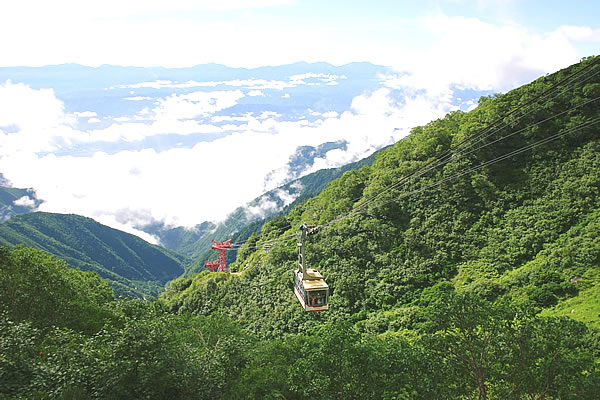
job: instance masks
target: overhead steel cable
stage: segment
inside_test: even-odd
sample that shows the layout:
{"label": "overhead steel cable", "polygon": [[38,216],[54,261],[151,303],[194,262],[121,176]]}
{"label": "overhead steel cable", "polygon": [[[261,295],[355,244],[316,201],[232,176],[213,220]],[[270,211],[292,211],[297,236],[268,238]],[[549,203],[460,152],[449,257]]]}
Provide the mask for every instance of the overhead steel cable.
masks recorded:
{"label": "overhead steel cable", "polygon": [[[600,123],[600,117],[584,122],[578,125],[561,131],[555,134],[519,148],[475,166],[467,168],[452,175],[439,180],[423,187],[407,192],[378,204],[374,206],[381,206],[413,195],[423,191],[440,185],[446,182],[456,179],[469,173],[502,161],[550,142],[568,134],[594,125]],[[256,249],[270,247],[276,244],[290,241],[296,239],[296,233],[288,235],[288,238],[278,238],[247,247],[250,249]],[[346,214],[341,218],[334,221],[339,222],[352,216],[358,214],[367,210],[368,208],[358,210],[351,214]],[[322,229],[332,224],[330,223],[319,225],[318,228]]]}
{"label": "overhead steel cable", "polygon": [[493,144],[497,143],[501,141],[523,132],[531,128],[552,120],[557,118],[572,111],[576,109],[597,101],[600,100],[600,95],[598,97],[572,107],[559,113],[553,115],[540,121],[534,123],[530,125],[519,130],[513,132],[507,135],[485,144],[477,148],[473,149],[468,152],[462,153],[462,156],[466,156]]}
{"label": "overhead steel cable", "polygon": [[[536,107],[531,107],[528,111],[523,113],[515,119],[508,122],[504,122],[503,126],[498,127],[492,132],[486,135],[481,134],[478,140],[469,141],[466,145],[469,147],[457,153],[465,155],[465,151],[470,147],[472,147],[478,143],[491,136],[495,135],[502,130],[506,128],[510,124],[514,125],[526,116],[537,110],[537,109],[546,103],[541,101],[542,100],[550,101],[555,99],[569,90],[581,85],[587,81],[600,73],[600,66],[595,70],[585,71],[589,76],[583,76],[574,81],[568,82],[562,87],[560,89],[560,93],[554,95],[551,93],[559,88],[551,91],[535,102]],[[569,111],[587,104],[587,102],[579,105],[575,106],[568,110]],[[453,158],[454,154],[449,154],[448,159]],[[553,116],[548,118],[549,119],[556,117],[557,113]],[[476,150],[473,150],[468,153],[471,153]],[[552,95],[552,98],[548,98]],[[595,99],[591,101],[597,100]]]}
{"label": "overhead steel cable", "polygon": [[[600,122],[600,116],[599,118],[584,122],[576,126],[559,132],[551,136],[539,140],[530,144],[514,150],[478,165],[463,170],[425,186],[402,194],[386,201],[375,205],[381,206],[413,195],[423,191],[440,185],[446,182],[456,179],[469,173],[504,160],[550,142],[568,134],[594,125]],[[270,248],[276,244],[290,241],[296,239],[296,233],[282,237],[259,243],[253,246],[249,246],[248,249]],[[342,219],[339,218],[334,221],[338,222],[365,211],[365,209],[355,211],[353,214],[345,214]],[[331,225],[332,222],[318,226],[320,229]],[[589,101],[584,104],[590,103],[599,99],[600,97]]]}
{"label": "overhead steel cable", "polygon": [[[589,71],[600,63],[600,57],[586,66],[570,74],[541,93],[518,107],[498,118],[484,128],[465,138],[436,158],[431,160],[416,170],[394,183],[385,187],[382,191],[363,201],[344,214],[323,225],[319,225],[318,228],[323,228],[339,222],[361,212],[387,193],[401,185],[405,185],[411,180],[422,176],[428,172],[447,163],[513,136],[524,131],[565,114],[573,110],[584,106],[600,99],[600,97],[590,100],[525,127],[474,149],[473,146],[488,137],[507,127],[509,123],[513,124],[543,105],[545,101],[541,101],[549,98],[557,89],[561,88],[562,94],[567,90],[583,83],[600,73],[600,68],[583,79],[570,81],[571,79]],[[467,169],[425,187],[411,191],[377,205],[380,206],[395,201],[459,177],[476,170],[519,154],[549,142],[574,131],[593,125],[600,122],[600,117],[552,136],[518,149],[476,166]],[[296,239],[296,232],[247,247],[251,249],[270,247],[278,243],[290,241]],[[507,122],[503,121],[523,110],[530,105],[538,105],[527,112],[522,114],[517,119]],[[244,244],[235,244],[236,250]],[[503,126],[497,127],[502,122]]]}
{"label": "overhead steel cable", "polygon": [[[403,194],[376,205],[379,206],[387,204],[415,194],[420,192],[440,185],[445,182],[455,179],[477,170],[504,160],[530,150],[536,147],[543,145],[559,138],[575,131],[589,127],[596,124],[600,123],[600,116],[599,118],[584,122],[576,126],[557,133],[553,135],[517,149],[478,165],[468,168],[430,184]],[[363,211],[356,211],[355,215]]]}
{"label": "overhead steel cable", "polygon": [[325,226],[334,224],[345,218],[346,214],[354,214],[363,208],[367,207],[387,193],[394,189],[408,185],[410,181],[422,176],[426,173],[435,168],[439,167],[473,153],[491,145],[495,144],[527,130],[533,127],[537,126],[566,114],[576,109],[600,100],[600,96],[582,103],[565,110],[539,121],[499,138],[491,142],[486,143],[481,146],[459,153],[457,157],[452,157],[446,158],[438,163],[429,167],[425,170],[418,171],[418,173],[411,175],[411,179],[404,179],[389,186],[384,190],[380,192],[375,196],[371,197],[369,200],[362,203],[346,213],[324,225]]}
{"label": "overhead steel cable", "polygon": [[[571,74],[537,96],[523,104],[501,117],[495,120],[484,128],[474,134],[469,136],[454,146],[447,150],[438,157],[426,163],[418,169],[407,175],[398,181],[386,187],[381,191],[375,195],[363,201],[347,212],[347,214],[353,213],[381,197],[401,184],[405,184],[411,180],[417,178],[434,169],[451,161],[456,149],[460,149],[463,145],[467,145],[471,141],[480,137],[490,130],[496,125],[512,115],[543,98],[546,98],[551,95],[553,91],[563,85],[567,85],[570,79],[590,70],[600,62],[600,57],[590,64]],[[336,223],[345,217],[343,215],[324,225],[326,226],[331,225]],[[584,82],[599,73],[600,71],[597,71],[582,81]],[[500,129],[496,129],[493,133],[495,133]],[[530,110],[526,115],[534,110]]]}

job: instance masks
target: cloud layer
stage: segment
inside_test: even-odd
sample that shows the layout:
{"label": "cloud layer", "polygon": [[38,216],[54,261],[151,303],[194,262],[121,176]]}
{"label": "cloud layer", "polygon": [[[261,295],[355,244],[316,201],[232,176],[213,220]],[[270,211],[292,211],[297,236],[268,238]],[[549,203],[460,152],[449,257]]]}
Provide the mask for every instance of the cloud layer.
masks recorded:
{"label": "cloud layer", "polygon": [[45,200],[40,209],[45,211],[75,213],[92,217],[102,222],[149,238],[131,227],[145,222],[162,221],[167,225],[192,226],[207,220],[222,220],[228,212],[287,181],[289,173],[287,162],[298,146],[317,146],[326,142],[347,141],[346,149],[333,149],[317,160],[304,174],[322,168],[339,166],[363,157],[405,135],[412,126],[422,124],[447,112],[450,104],[416,96],[394,99],[390,88],[383,88],[356,97],[346,112],[310,112],[315,119],[284,120],[276,113],[248,114],[238,119],[225,136],[212,141],[202,141],[185,148],[172,148],[162,151],[149,148],[134,151],[96,152],[88,156],[61,155],[55,151],[97,141],[124,142],[171,132],[177,133],[225,130],[212,124],[236,118],[215,114],[235,105],[242,99],[257,94],[236,89],[170,95],[155,102],[153,106],[126,122],[116,121],[106,128],[86,131],[76,130],[76,118],[95,118],[95,112],[66,113],[62,102],[55,97],[52,90],[36,90],[25,85],[8,82],[0,86],[0,103],[12,106],[11,114],[3,114],[1,127],[0,171],[17,187],[35,187],[39,197]]}
{"label": "cloud layer", "polygon": [[[222,220],[228,212],[287,181],[289,158],[299,146],[316,146],[327,142],[346,141],[346,149],[335,149],[316,159],[309,172],[354,161],[406,135],[412,127],[440,117],[449,111],[476,106],[472,99],[462,105],[458,98],[460,90],[505,91],[579,60],[574,42],[600,43],[600,30],[586,25],[563,25],[546,32],[533,31],[515,23],[490,23],[474,17],[451,17],[442,12],[406,22],[414,28],[418,43],[402,42],[396,49],[389,44],[404,34],[395,21],[378,27],[362,25],[329,26],[317,20],[309,31],[296,23],[281,27],[280,34],[238,15],[239,23],[220,21],[198,23],[175,16],[183,9],[217,11],[290,5],[290,1],[280,0],[201,2],[175,0],[167,10],[156,2],[143,5],[154,18],[133,21],[141,2],[111,2],[85,9],[78,1],[60,3],[72,8],[73,15],[60,14],[54,6],[45,6],[33,16],[23,4],[13,1],[10,12],[0,13],[0,34],[12,29],[11,37],[21,37],[21,43],[6,41],[0,46],[3,54],[14,54],[21,63],[37,64],[33,57],[43,56],[46,63],[61,62],[68,56],[64,43],[81,50],[81,62],[94,65],[119,60],[124,64],[162,64],[171,59],[181,66],[216,60],[231,65],[243,63],[279,64],[297,60],[300,53],[306,61],[325,60],[339,64],[364,59],[394,66],[397,70],[378,77],[380,84],[356,95],[345,109],[330,107],[318,94],[303,114],[288,115],[276,110],[254,112],[251,106],[260,99],[275,95],[281,102],[291,98],[290,88],[342,87],[348,76],[334,73],[303,73],[274,78],[185,81],[160,80],[123,84],[105,89],[109,92],[127,93],[122,102],[138,107],[135,112],[127,115],[102,115],[99,110],[68,111],[53,89],[36,89],[18,82],[0,82],[0,172],[17,187],[34,187],[42,200],[41,210],[82,214],[151,240],[149,236],[132,228],[158,220],[168,225],[191,226],[207,220]],[[165,136],[176,135],[182,143],[161,147]],[[202,42],[202,51],[195,51],[198,37],[215,37],[220,40]],[[155,98],[143,91],[151,89],[171,92]],[[106,48],[106,42],[114,46],[104,60],[98,49]],[[14,15],[29,16],[26,26],[17,24]],[[37,26],[49,36],[33,35],[31,26]],[[349,45],[350,27],[360,33]],[[86,29],[86,22],[96,29]]]}

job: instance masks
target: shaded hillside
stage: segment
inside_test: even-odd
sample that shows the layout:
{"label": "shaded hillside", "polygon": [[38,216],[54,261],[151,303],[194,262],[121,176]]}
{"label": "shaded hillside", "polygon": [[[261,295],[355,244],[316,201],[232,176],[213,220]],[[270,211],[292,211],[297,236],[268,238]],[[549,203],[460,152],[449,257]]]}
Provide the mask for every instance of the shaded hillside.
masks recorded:
{"label": "shaded hillside", "polygon": [[104,278],[109,280],[117,292],[138,295],[155,295],[159,293],[166,282],[182,274],[187,261],[185,257],[157,246],[151,245],[138,237],[100,224],[89,218],[73,215],[36,212],[15,216],[0,225],[0,245],[11,246],[20,244],[44,250],[68,262],[71,267],[97,272]]}
{"label": "shaded hillside", "polygon": [[[33,211],[41,204],[41,201],[37,199],[35,192],[31,189],[23,189],[0,186],[0,222],[4,221],[14,215],[26,213]],[[0,173],[0,182],[2,177]]]}
{"label": "shaded hillside", "polygon": [[[240,275],[202,274],[174,281],[160,299],[172,310],[203,315],[224,311],[252,331],[268,337],[279,337],[340,319],[350,321],[362,332],[376,333],[419,331],[421,308],[443,293],[463,293],[512,306],[564,314],[564,304],[592,304],[600,284],[600,243],[596,235],[600,219],[600,60],[596,57],[502,95],[481,98],[478,108],[468,113],[457,112],[413,130],[409,137],[379,154],[372,166],[348,172],[317,196],[294,208],[287,216],[264,225],[260,235],[241,248],[235,268],[246,270]],[[320,232],[310,237],[306,251],[308,264],[322,272],[331,288],[331,311],[314,316],[301,313],[291,289],[291,273],[297,262],[295,234],[303,221],[320,227]],[[599,315],[588,311],[581,321],[600,327]],[[579,315],[576,308],[568,316]]]}

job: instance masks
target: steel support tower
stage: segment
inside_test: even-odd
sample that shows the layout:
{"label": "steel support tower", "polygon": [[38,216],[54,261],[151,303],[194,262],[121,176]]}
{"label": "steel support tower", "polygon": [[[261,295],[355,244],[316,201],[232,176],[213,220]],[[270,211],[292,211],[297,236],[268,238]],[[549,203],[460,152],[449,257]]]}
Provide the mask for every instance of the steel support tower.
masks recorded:
{"label": "steel support tower", "polygon": [[218,261],[205,261],[205,268],[209,269],[214,273],[216,268],[217,272],[229,272],[226,263],[226,250],[231,248],[232,244],[230,243],[231,239],[224,242],[216,242],[215,240],[211,240],[213,244],[211,248],[219,251],[219,257]]}

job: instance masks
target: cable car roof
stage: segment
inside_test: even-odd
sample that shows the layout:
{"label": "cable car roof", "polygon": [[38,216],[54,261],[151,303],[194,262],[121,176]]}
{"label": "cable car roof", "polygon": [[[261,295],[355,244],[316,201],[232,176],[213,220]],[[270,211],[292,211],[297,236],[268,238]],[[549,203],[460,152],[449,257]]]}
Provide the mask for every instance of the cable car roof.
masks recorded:
{"label": "cable car roof", "polygon": [[322,276],[317,270],[311,269],[306,269],[307,274],[305,275],[312,277],[312,279],[303,279],[302,272],[297,272],[299,276],[298,276],[302,281],[304,287],[306,291],[315,290],[322,290],[330,288],[324,280]]}

